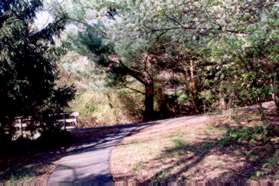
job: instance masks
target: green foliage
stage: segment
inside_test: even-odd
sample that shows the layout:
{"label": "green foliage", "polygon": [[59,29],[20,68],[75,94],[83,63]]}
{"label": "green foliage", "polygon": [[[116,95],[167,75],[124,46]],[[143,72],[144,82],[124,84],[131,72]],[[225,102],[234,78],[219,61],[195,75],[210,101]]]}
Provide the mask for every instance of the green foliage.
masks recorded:
{"label": "green foliage", "polygon": [[[278,71],[278,3],[274,1],[263,0],[247,1],[231,1],[209,0],[196,1],[192,0],[150,1],[114,1],[108,0],[100,2],[94,0],[86,1],[80,0],[77,6],[85,8],[90,6],[94,11],[83,16],[83,21],[94,19],[98,23],[84,26],[89,28],[80,33],[82,46],[95,55],[98,60],[106,70],[111,80],[110,85],[125,85],[129,82],[127,77],[132,76],[138,81],[145,85],[149,82],[162,88],[164,94],[178,87],[184,92],[185,96],[178,96],[174,103],[181,105],[186,105],[196,112],[208,111],[220,106],[223,101],[226,107],[249,105],[272,99],[271,95],[277,93]],[[109,46],[110,50],[102,50]],[[177,112],[182,109],[176,107]]]}
{"label": "green foliage", "polygon": [[86,113],[87,114],[93,113],[96,109],[95,106],[89,103],[88,103],[85,105]]}
{"label": "green foliage", "polygon": [[116,91],[115,89],[107,89],[103,90],[99,89],[97,90],[89,90],[82,92],[74,99],[70,105],[70,108],[80,113],[80,121],[79,123],[81,127],[93,127],[97,125],[111,125],[117,123],[128,123],[140,121],[142,118],[142,113],[143,107],[142,100],[142,96],[137,94],[132,94],[132,92],[126,89],[120,89]]}
{"label": "green foliage", "polygon": [[229,129],[222,139],[218,143],[222,146],[226,146],[237,143],[242,144],[250,144],[255,145],[258,143],[264,144],[265,143],[269,140],[268,132],[266,128],[263,126],[258,126],[254,127],[246,127],[238,129]]}
{"label": "green foliage", "polygon": [[279,175],[278,168],[279,164],[277,163],[279,162],[278,155],[278,149],[276,152],[272,154],[272,156],[268,158],[266,162],[265,162],[260,170],[256,171],[254,175],[252,175],[252,178],[257,179],[267,177],[271,175],[273,175],[275,179],[278,179]]}
{"label": "green foliage", "polygon": [[141,171],[143,167],[142,163],[138,163],[133,166],[133,171],[136,172],[140,172]]}
{"label": "green foliage", "polygon": [[1,105],[0,108],[0,136],[8,134],[11,139],[13,132],[13,124],[15,117],[21,116],[26,117],[32,116],[35,121],[42,120],[43,114],[51,112],[58,112],[62,111],[69,101],[73,98],[75,91],[73,86],[58,86],[56,81],[60,78],[56,63],[60,56],[64,54],[65,50],[61,44],[60,48],[54,41],[54,37],[59,35],[66,23],[66,15],[62,15],[49,24],[41,30],[34,30],[32,27],[36,14],[42,6],[42,2],[38,0],[29,1],[15,0],[7,0],[1,1],[0,8],[0,80],[1,87],[0,94]]}
{"label": "green foliage", "polygon": [[183,150],[184,149],[186,145],[185,141],[179,138],[177,138],[173,140],[173,142],[175,146],[174,148],[177,150]]}

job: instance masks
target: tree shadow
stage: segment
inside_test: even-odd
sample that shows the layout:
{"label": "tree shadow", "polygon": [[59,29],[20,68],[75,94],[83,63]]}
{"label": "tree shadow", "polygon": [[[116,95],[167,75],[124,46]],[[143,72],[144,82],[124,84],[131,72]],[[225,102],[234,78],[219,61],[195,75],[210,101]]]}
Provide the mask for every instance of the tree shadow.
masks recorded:
{"label": "tree shadow", "polygon": [[[148,180],[144,181],[144,183],[167,181],[178,181],[180,176],[185,172],[196,165],[200,162],[210,153],[216,148],[216,142],[211,140],[206,141],[208,142],[204,142],[192,144],[183,144],[167,149],[160,154],[156,159],[153,160],[158,161],[160,161],[165,158],[174,157],[175,157],[175,160],[173,160],[166,166],[150,178]],[[155,167],[151,167],[149,168],[153,168]]]}
{"label": "tree shadow", "polygon": [[[22,153],[20,154],[12,154],[11,156],[1,157],[0,162],[0,181],[7,181],[13,179],[16,181],[26,177],[37,177],[45,174],[47,172],[34,170],[46,165],[50,165],[54,166],[54,162],[62,158],[62,157],[103,149],[109,148],[114,146],[118,144],[123,138],[134,134],[139,132],[144,129],[158,124],[158,122],[149,122],[149,123],[121,125],[84,129],[74,129],[70,131],[73,136],[73,143],[62,146],[52,149],[32,149],[31,146]],[[92,179],[89,177],[84,180],[80,180],[81,182]],[[110,175],[104,175],[103,177],[113,177]],[[102,175],[99,180],[102,180]],[[100,175],[96,175],[97,178]]]}
{"label": "tree shadow", "polygon": [[[143,162],[145,168],[157,170],[154,175],[142,182],[146,184],[152,182],[190,181],[195,180],[210,183],[235,183],[238,185],[242,185],[252,179],[261,179],[266,177],[255,177],[269,162],[274,153],[279,147],[268,141],[257,144],[252,144],[243,142],[232,141],[225,145],[223,141],[227,139],[226,133],[222,138],[213,140],[214,139],[205,139],[204,141],[192,144],[181,144],[165,150],[157,157],[151,161],[160,161],[162,162],[153,166],[147,163],[151,162]],[[229,164],[222,165],[221,168],[225,170],[216,176],[210,177],[210,172],[215,173],[217,165],[213,162],[213,168],[209,166],[209,170],[206,166],[200,165],[209,157],[213,155],[217,156],[218,158],[225,157],[232,157],[233,159],[231,163],[227,162]],[[241,166],[234,166],[241,162],[242,162]],[[163,160],[167,158],[172,160]]]}

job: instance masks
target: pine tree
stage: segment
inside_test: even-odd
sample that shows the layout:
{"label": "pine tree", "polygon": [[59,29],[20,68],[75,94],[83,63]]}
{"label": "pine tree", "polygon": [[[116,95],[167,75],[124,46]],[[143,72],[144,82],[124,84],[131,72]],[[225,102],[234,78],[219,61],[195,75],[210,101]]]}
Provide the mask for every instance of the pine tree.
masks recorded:
{"label": "pine tree", "polygon": [[33,120],[41,120],[44,113],[51,112],[62,111],[67,104],[73,97],[75,92],[73,86],[57,86],[57,81],[59,78],[59,74],[56,63],[59,58],[64,52],[63,47],[57,47],[54,40],[54,36],[58,36],[64,28],[66,21],[66,15],[62,15],[49,24],[41,30],[37,30],[32,27],[37,12],[44,6],[40,0],[2,0],[0,3],[0,87],[0,99],[1,103],[0,108],[0,137],[6,136],[10,140],[13,134],[13,124],[15,117],[21,116],[26,117],[32,117]]}

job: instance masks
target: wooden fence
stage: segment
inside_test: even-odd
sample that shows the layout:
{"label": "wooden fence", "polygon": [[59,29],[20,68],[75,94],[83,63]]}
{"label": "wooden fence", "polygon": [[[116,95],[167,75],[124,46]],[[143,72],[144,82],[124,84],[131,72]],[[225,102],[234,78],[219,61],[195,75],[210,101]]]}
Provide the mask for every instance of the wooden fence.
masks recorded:
{"label": "wooden fence", "polygon": [[[34,123],[31,125],[32,121],[33,122],[31,117],[17,117],[15,120],[14,126],[16,130],[16,133],[14,137],[15,139],[21,136],[33,139],[35,139],[40,136],[39,132],[36,130],[36,126],[39,126],[39,123]],[[60,113],[52,114],[48,117],[51,117],[55,123],[65,130],[72,128],[77,128],[78,126],[78,120],[79,114],[78,112],[74,112],[72,113]],[[35,129],[34,131],[28,127],[32,126],[33,125]]]}

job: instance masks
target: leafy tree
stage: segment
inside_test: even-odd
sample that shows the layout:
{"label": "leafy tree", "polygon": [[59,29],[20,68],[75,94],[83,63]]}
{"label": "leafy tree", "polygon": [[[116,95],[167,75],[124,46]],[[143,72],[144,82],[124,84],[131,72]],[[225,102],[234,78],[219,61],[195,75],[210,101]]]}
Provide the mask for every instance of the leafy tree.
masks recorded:
{"label": "leafy tree", "polygon": [[55,44],[54,37],[58,35],[64,28],[66,21],[66,15],[57,18],[42,29],[39,30],[34,28],[34,20],[37,12],[44,6],[40,0],[22,1],[24,0],[5,0],[0,2],[0,86],[1,84],[0,97],[1,102],[0,111],[0,136],[8,136],[9,141],[13,135],[13,123],[16,117],[20,116],[25,117],[32,117],[32,120],[37,121],[44,125],[43,118],[43,113],[61,111],[73,97],[75,92],[73,86],[58,86],[57,81],[60,77],[55,63],[64,52],[63,46],[59,47]]}
{"label": "leafy tree", "polygon": [[279,29],[275,27],[278,23],[278,3],[267,1],[249,2],[251,3],[246,2],[241,6],[248,8],[243,12],[236,13],[231,16],[238,21],[236,25],[241,32],[239,33],[223,34],[221,38],[211,46],[213,50],[212,56],[218,58],[218,68],[224,70],[219,76],[221,92],[223,92],[226,97],[238,105],[258,103],[270,99],[272,93],[277,92],[275,88],[279,85],[274,81],[278,71],[278,38],[277,34]]}
{"label": "leafy tree", "polygon": [[[168,54],[169,46],[167,45],[176,46],[171,44],[173,42],[171,36],[168,31],[175,31],[178,27],[174,27],[167,21],[166,10],[174,10],[178,7],[170,6],[161,2],[156,3],[144,1],[140,3],[127,1],[127,2],[120,1],[119,3],[107,2],[97,5],[100,7],[104,6],[108,7],[100,10],[100,14],[104,14],[107,16],[100,21],[100,23],[86,29],[87,30],[79,35],[80,40],[87,49],[99,57],[99,63],[108,68],[108,74],[115,80],[122,83],[127,83],[127,76],[131,76],[138,81],[143,84],[145,97],[145,109],[144,118],[148,121],[154,114],[154,99],[155,93],[154,86],[160,81],[160,77],[167,69],[160,65],[163,61],[168,62],[173,61],[172,56]],[[192,43],[197,43],[193,37],[200,35],[195,28],[189,29],[189,33],[185,37]],[[194,7],[195,11],[199,12],[203,12],[202,7]],[[96,31],[96,27],[106,31],[105,33]],[[106,53],[102,50],[108,47],[112,48]],[[166,28],[160,28],[163,24]],[[192,1],[189,3],[193,4],[196,2]],[[190,18],[188,22],[193,21]]]}
{"label": "leafy tree", "polygon": [[277,1],[261,0],[251,1],[247,0],[239,1],[206,0],[196,1],[192,0],[168,1],[102,1],[102,3],[93,0],[89,1],[80,1],[82,7],[78,15],[88,22],[95,20],[96,24],[84,25],[87,29],[80,34],[83,45],[98,57],[100,64],[107,67],[108,73],[115,79],[121,82],[127,82],[127,76],[132,76],[145,86],[145,97],[146,116],[152,115],[154,102],[154,84],[162,83],[163,78],[167,81],[162,75],[173,73],[180,77],[184,74],[187,78],[177,83],[186,87],[184,92],[190,96],[194,107],[198,112],[203,107],[215,107],[219,105],[243,105],[251,104],[270,99],[272,91],[272,87],[276,87],[270,75],[275,73],[278,50],[278,27],[278,5]]}

